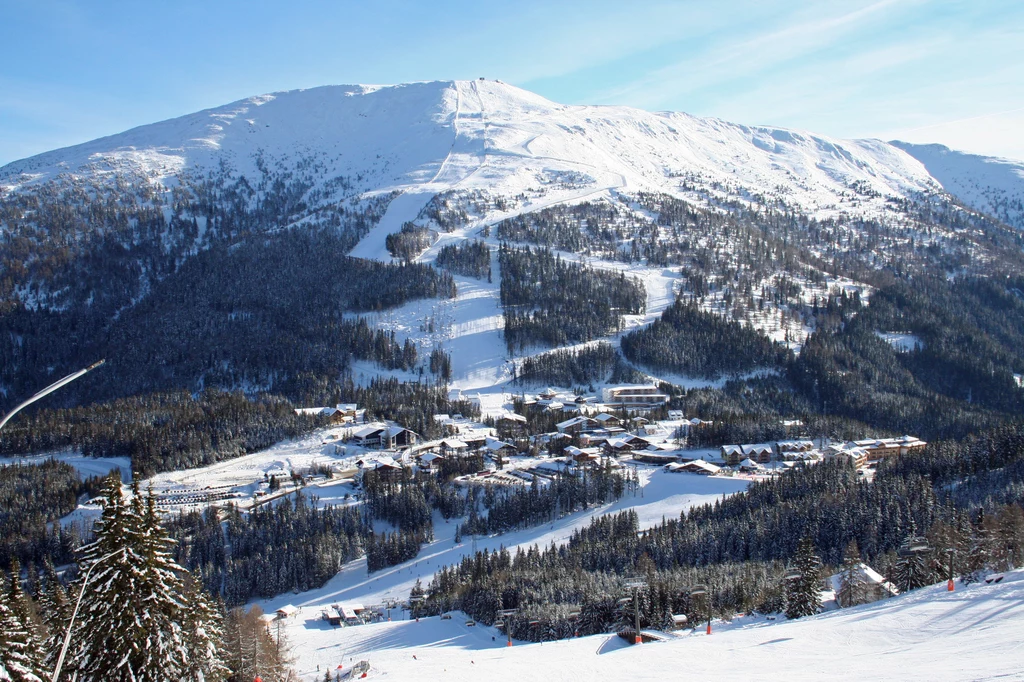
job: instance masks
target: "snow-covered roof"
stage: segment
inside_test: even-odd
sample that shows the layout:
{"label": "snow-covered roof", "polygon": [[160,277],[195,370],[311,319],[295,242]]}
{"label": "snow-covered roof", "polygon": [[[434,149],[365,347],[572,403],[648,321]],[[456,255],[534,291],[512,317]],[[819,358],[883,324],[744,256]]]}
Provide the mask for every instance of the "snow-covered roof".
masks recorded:
{"label": "snow-covered roof", "polygon": [[[899,590],[885,579],[882,575],[866,564],[862,562],[857,565],[856,570],[862,580],[879,586],[890,594],[894,596],[898,594]],[[838,593],[841,587],[842,583],[843,572],[841,571],[829,577],[829,579],[833,590]]]}
{"label": "snow-covered roof", "polygon": [[556,428],[560,430],[579,424],[594,423],[594,419],[584,416],[578,416],[556,424]]}
{"label": "snow-covered roof", "polygon": [[353,432],[353,436],[356,438],[364,439],[382,432],[385,430],[385,427],[378,425],[368,425],[370,426],[365,426]]}
{"label": "snow-covered roof", "polygon": [[469,448],[467,444],[461,440],[452,438],[447,438],[440,441],[439,446],[452,449],[464,449]]}
{"label": "snow-covered roof", "polygon": [[282,617],[289,617],[295,614],[299,611],[298,607],[288,604],[276,610],[277,614]]}
{"label": "snow-covered roof", "polygon": [[711,474],[715,474],[719,472],[721,468],[708,462],[701,460],[693,460],[693,461],[682,463],[674,463],[666,466],[666,468],[672,471],[685,470],[695,471],[700,470]]}

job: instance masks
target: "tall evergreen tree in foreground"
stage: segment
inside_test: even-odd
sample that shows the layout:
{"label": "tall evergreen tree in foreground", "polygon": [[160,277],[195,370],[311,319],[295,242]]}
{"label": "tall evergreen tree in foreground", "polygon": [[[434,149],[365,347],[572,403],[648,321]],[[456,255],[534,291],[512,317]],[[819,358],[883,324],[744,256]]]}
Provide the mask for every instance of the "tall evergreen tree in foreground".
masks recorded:
{"label": "tall evergreen tree in foreground", "polygon": [[817,556],[812,539],[808,536],[804,536],[799,543],[793,561],[791,573],[786,576],[786,616],[791,619],[815,614],[821,609],[820,585],[822,577],[822,566],[821,559]]}
{"label": "tall evergreen tree in foreground", "polygon": [[181,576],[186,572],[171,559],[172,542],[160,524],[152,494],[145,501],[136,486],[130,503],[124,499],[118,474],[113,474],[105,483],[105,502],[103,514],[95,529],[96,541],[82,548],[81,577],[74,587],[74,594],[78,594],[87,578],[81,609],[72,633],[71,646],[65,668],[66,680],[76,673],[80,682],[155,682],[173,679],[201,680],[222,680],[223,670],[215,650],[219,627],[215,618],[203,608],[195,594],[186,592]]}

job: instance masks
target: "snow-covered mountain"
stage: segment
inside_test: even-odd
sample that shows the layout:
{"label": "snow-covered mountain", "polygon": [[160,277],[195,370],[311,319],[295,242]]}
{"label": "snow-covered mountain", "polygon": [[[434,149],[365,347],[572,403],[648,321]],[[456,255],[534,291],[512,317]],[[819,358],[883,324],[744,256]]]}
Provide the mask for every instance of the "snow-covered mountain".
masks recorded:
{"label": "snow-covered mountain", "polygon": [[893,145],[905,151],[923,164],[928,172],[949,192],[967,205],[992,215],[1012,226],[1024,230],[1024,162],[1001,158],[981,156],[953,150],[941,144],[915,144],[893,141]]}
{"label": "snow-covered mountain", "polygon": [[[308,296],[308,292],[281,293],[305,260],[299,246],[257,241],[303,225],[334,236],[332,251],[389,263],[396,256],[430,266],[444,247],[482,239],[494,256],[501,241],[554,247],[567,259],[585,259],[597,270],[626,273],[644,285],[644,312],[622,317],[619,334],[655,321],[677,296],[700,297],[702,308],[752,325],[797,351],[812,328],[811,310],[838,289],[870,295],[870,272],[887,269],[892,272],[975,273],[1017,267],[1020,234],[994,220],[965,211],[945,193],[956,193],[962,203],[1012,223],[1016,189],[974,173],[969,163],[957,163],[952,177],[919,150],[877,140],[839,140],[814,134],[627,107],[562,105],[499,81],[479,79],[384,86],[330,86],[262,95],[18,161],[0,168],[0,267],[0,299],[29,309],[84,314],[83,329],[114,328],[115,337],[128,340],[135,328],[165,330],[165,347],[190,312],[175,303],[199,276],[207,289],[252,288],[246,273],[226,284],[213,273],[250,269],[260,257],[280,268],[278,284],[262,283],[279,298]],[[453,382],[461,388],[493,388],[508,380],[513,369],[506,347],[497,257],[485,279],[459,276],[455,300],[409,289],[369,323],[418,345],[421,358],[440,348],[454,357]],[[237,357],[202,368],[167,372],[179,383],[187,373],[223,372],[231,386],[270,388],[276,371],[234,374]],[[209,304],[214,312],[226,309],[231,325],[244,324],[261,310],[232,299]],[[82,342],[56,352],[47,366],[61,366]],[[394,250],[395,234],[409,228],[409,248]],[[178,358],[212,357],[206,348],[172,353]],[[191,276],[183,267],[205,253],[206,259]],[[147,300],[135,322],[118,321]],[[999,197],[977,189],[990,185],[1006,189]],[[21,343],[51,344],[52,333]],[[107,340],[89,335],[89,342],[106,348]],[[229,338],[256,336],[250,327]],[[1007,178],[1020,167],[1000,165]]]}
{"label": "snow-covered mountain", "polygon": [[[378,191],[397,189],[435,192],[454,189],[480,189],[513,195],[525,190],[570,180],[575,192],[620,189],[728,196],[749,200],[778,198],[813,215],[836,214],[853,195],[904,196],[939,186],[921,163],[895,146],[876,140],[846,141],[784,129],[748,126],[678,113],[653,113],[625,107],[563,106],[499,81],[482,80],[420,83],[394,86],[331,86],[263,95],[12,163],[0,169],[0,182],[8,186],[45,181],[63,172],[99,178],[128,171],[165,183],[181,172],[204,174],[226,164],[235,173],[252,177],[260,166],[297,169],[314,163],[323,181],[340,175],[361,177],[363,189]],[[866,202],[865,210],[879,211],[880,199]]]}

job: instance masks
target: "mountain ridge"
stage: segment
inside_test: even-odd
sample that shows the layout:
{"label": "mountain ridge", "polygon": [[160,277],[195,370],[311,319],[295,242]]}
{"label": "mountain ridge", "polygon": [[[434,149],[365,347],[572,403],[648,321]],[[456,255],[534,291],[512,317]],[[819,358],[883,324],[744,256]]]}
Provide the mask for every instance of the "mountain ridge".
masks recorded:
{"label": "mountain ridge", "polygon": [[[708,183],[733,183],[737,194],[768,195],[778,189],[802,209],[819,215],[837,211],[841,195],[857,184],[883,195],[935,190],[937,186],[919,163],[880,140],[843,140],[786,129],[736,124],[674,112],[651,112],[620,106],[561,105],[505,83],[479,81],[438,81],[390,86],[325,86],[260,95],[9,163],[0,169],[0,181],[9,186],[46,181],[63,172],[98,178],[113,172],[135,172],[158,182],[180,172],[210,171],[224,161],[238,174],[250,176],[256,172],[253,157],[259,154],[279,160],[319,159],[326,173],[365,175],[365,191],[385,191],[433,184],[516,189],[544,177],[535,166],[592,176],[590,186],[615,184],[676,192],[682,175],[707,176]],[[467,166],[467,172],[447,183],[437,173],[451,160]],[[491,172],[472,179],[474,167],[486,165]]]}

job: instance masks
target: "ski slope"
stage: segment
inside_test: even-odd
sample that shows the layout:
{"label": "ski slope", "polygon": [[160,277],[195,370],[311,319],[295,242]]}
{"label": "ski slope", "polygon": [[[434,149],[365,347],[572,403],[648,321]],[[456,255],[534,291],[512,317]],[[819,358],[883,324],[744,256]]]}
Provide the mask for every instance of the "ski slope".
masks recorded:
{"label": "ski slope", "polygon": [[[448,621],[436,617],[333,629],[319,618],[319,610],[306,607],[281,628],[302,680],[322,680],[324,670],[366,659],[370,664],[368,679],[516,682],[541,679],[565,681],[632,680],[640,682],[663,682],[667,680],[787,680],[792,682],[824,680],[1024,680],[1024,648],[1019,635],[1024,629],[1024,571],[1015,571],[998,584],[957,585],[957,592],[946,593],[944,583],[888,600],[793,621],[741,616],[732,623],[715,622],[713,636],[685,631],[665,641],[630,647],[615,635],[601,635],[537,644],[518,643],[509,649],[501,632],[484,626],[467,627],[465,617],[458,614]],[[393,618],[409,616],[393,611]]]}

